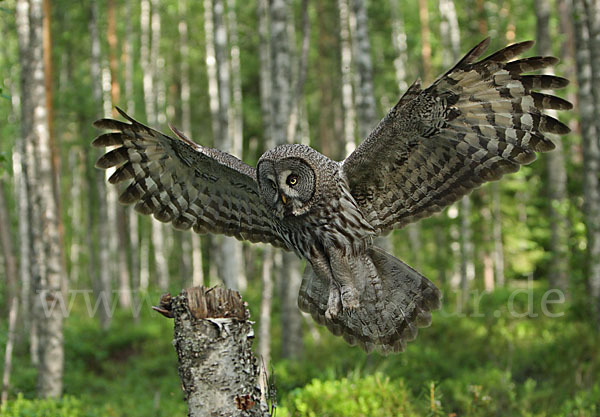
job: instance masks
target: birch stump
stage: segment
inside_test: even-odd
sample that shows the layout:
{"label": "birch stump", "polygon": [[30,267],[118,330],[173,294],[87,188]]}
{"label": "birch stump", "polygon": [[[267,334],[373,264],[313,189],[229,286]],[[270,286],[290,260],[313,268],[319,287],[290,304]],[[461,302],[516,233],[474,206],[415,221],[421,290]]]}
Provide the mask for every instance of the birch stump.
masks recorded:
{"label": "birch stump", "polygon": [[169,318],[174,318],[174,336],[173,343],[178,356],[179,364],[178,370],[188,405],[188,417],[202,416],[258,416],[262,417],[270,416],[266,403],[261,402],[261,394],[259,386],[259,369],[251,347],[254,334],[248,311],[238,292],[219,287],[207,288],[201,286],[185,289],[176,298],[166,294],[161,297],[160,306],[152,308]]}

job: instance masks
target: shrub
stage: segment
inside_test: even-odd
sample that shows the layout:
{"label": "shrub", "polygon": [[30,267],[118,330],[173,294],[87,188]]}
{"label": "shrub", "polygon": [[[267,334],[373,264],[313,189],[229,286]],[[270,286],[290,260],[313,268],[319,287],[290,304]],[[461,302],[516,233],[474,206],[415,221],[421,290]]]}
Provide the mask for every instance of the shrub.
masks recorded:
{"label": "shrub", "polygon": [[36,416],[53,417],[101,417],[113,415],[108,409],[101,410],[85,404],[81,400],[71,396],[65,396],[59,399],[25,399],[21,394],[15,399],[7,402],[0,406],[0,417],[32,417]]}

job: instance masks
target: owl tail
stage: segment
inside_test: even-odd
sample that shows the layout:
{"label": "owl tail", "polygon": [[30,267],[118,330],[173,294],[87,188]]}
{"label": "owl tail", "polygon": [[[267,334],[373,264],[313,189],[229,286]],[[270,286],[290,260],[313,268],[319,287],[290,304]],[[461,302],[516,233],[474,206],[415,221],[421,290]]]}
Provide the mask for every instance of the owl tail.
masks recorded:
{"label": "owl tail", "polygon": [[431,311],[441,307],[441,292],[426,278],[403,262],[377,247],[371,247],[367,254],[369,258],[355,270],[362,270],[368,273],[363,275],[367,281],[360,292],[359,307],[352,310],[344,309],[336,318],[327,318],[325,314],[327,309],[330,285],[329,281],[316,275],[308,263],[300,289],[298,302],[300,309],[311,314],[318,323],[324,325],[334,334],[342,337],[352,345],[357,344],[367,352],[376,350],[382,353],[399,352],[404,350],[407,342],[416,338],[419,327],[428,327],[431,323]]}

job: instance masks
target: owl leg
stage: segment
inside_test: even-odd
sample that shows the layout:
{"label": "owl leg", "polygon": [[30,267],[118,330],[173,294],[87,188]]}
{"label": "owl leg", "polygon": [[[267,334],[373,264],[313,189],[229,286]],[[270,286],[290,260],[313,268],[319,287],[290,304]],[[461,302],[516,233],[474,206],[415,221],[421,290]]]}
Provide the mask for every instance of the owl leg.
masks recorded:
{"label": "owl leg", "polygon": [[340,292],[340,288],[335,281],[329,262],[323,253],[313,254],[310,260],[311,265],[315,274],[316,275],[325,282],[329,282],[329,292],[327,304],[327,308],[325,312],[325,316],[328,320],[332,320],[338,317],[338,316],[342,310],[342,301]]}
{"label": "owl leg", "polygon": [[342,250],[335,248],[328,249],[329,262],[333,277],[333,281],[330,287],[330,293],[333,286],[339,291],[343,308],[351,310],[355,309],[359,307],[359,296],[360,294],[357,283],[357,278],[353,272],[350,263],[350,256],[346,255]]}

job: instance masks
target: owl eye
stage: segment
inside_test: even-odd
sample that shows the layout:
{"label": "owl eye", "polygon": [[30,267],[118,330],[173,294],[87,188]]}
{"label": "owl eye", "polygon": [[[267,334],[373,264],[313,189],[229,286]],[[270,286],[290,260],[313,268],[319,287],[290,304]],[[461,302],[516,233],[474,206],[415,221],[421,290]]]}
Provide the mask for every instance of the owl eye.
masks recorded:
{"label": "owl eye", "polygon": [[292,174],[287,177],[286,182],[288,185],[293,187],[294,186],[298,183],[298,178],[296,175]]}

